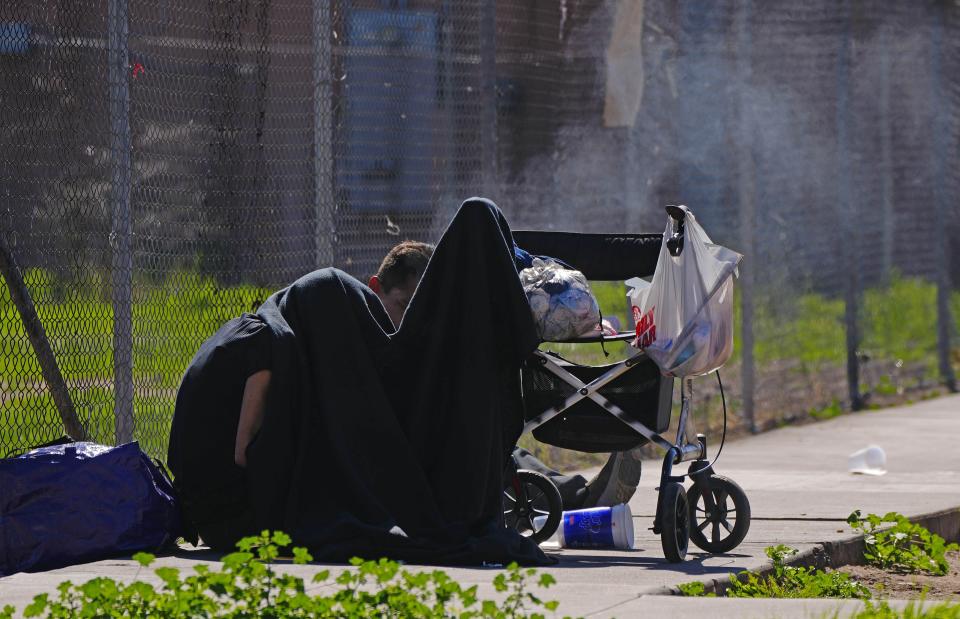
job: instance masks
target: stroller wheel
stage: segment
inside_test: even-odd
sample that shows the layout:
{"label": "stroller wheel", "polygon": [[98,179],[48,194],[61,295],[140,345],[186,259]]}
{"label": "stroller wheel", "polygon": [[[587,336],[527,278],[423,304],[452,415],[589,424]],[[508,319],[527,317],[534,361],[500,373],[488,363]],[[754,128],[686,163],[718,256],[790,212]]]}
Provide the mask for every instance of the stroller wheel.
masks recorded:
{"label": "stroller wheel", "polygon": [[665,557],[668,561],[674,563],[683,561],[686,555],[690,538],[689,511],[686,491],[680,482],[669,482],[662,487],[660,501],[661,509],[660,530],[661,542]]}
{"label": "stroller wheel", "polygon": [[[708,478],[708,488],[704,488],[704,484],[696,483],[692,486],[688,495],[690,507],[690,539],[700,548],[711,553],[723,553],[728,552],[740,544],[749,529],[751,515],[749,502],[745,493],[734,481],[720,475],[713,475]],[[711,500],[712,505],[707,505],[708,495]]]}
{"label": "stroller wheel", "polygon": [[562,498],[555,484],[545,475],[530,470],[518,470],[515,478],[509,480],[503,492],[503,513],[506,526],[514,528],[523,535],[531,538],[538,543],[545,541],[557,531],[562,515]]}

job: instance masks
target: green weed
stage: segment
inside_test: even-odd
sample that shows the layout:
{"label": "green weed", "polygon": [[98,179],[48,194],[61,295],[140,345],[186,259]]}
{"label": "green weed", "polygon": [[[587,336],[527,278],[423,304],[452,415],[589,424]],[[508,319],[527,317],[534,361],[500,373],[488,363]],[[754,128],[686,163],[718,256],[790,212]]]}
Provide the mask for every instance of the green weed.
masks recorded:
{"label": "green weed", "polygon": [[937,321],[936,298],[936,285],[918,278],[905,278],[896,274],[888,286],[865,291],[863,301],[863,348],[889,358],[902,360],[907,363],[919,361],[933,362],[932,356],[936,349],[936,327]]}
{"label": "green weed", "polygon": [[[49,594],[40,594],[22,611],[25,617],[168,617],[172,618],[253,617],[379,618],[384,617],[435,618],[447,617],[500,619],[544,616],[541,611],[556,611],[557,601],[545,601],[529,590],[532,584],[546,588],[556,583],[552,576],[512,564],[493,579],[493,586],[503,597],[501,602],[477,599],[477,586],[464,587],[440,570],[413,573],[403,569],[398,563],[384,559],[377,561],[351,560],[354,569],[344,571],[331,581],[329,570],[318,571],[309,585],[335,588],[312,596],[302,578],[276,571],[273,565],[292,541],[285,533],[264,531],[259,537],[248,537],[237,543],[238,551],[223,557],[220,571],[205,565],[195,566],[193,574],[183,576],[177,568],[160,567],[153,570],[163,583],[159,589],[148,583],[136,580],[128,585],[103,576],[78,585],[66,580],[57,587],[58,597],[53,600]],[[304,548],[293,547],[291,551],[293,564],[305,564],[313,560]],[[138,553],[133,557],[144,567],[149,567],[156,557],[147,553]],[[16,609],[9,605],[0,612],[0,619],[12,616]]]}
{"label": "green weed", "polygon": [[809,411],[810,416],[818,420],[823,420],[837,417],[843,413],[843,409],[840,402],[837,398],[834,398],[830,405],[819,409],[815,408]]}
{"label": "green weed", "polygon": [[[866,607],[858,612],[848,616],[852,619],[960,619],[960,604],[946,602],[933,605],[924,604],[923,600],[910,602],[902,609],[892,608],[885,600],[876,605],[869,601],[866,602]],[[838,617],[840,613],[836,613],[833,617]]]}
{"label": "green weed", "polygon": [[864,557],[868,563],[881,569],[894,570],[911,573],[926,572],[935,575],[945,575],[950,569],[945,556],[946,552],[960,549],[956,543],[947,544],[944,539],[918,524],[912,523],[904,516],[895,512],[888,513],[882,517],[871,513],[863,519],[860,510],[855,510],[846,521],[856,530],[863,532],[865,544]]}
{"label": "green weed", "polygon": [[776,546],[766,548],[766,553],[773,562],[773,573],[762,577],[749,571],[741,576],[742,580],[731,573],[729,587],[726,594],[730,597],[810,598],[823,598],[868,599],[871,594],[865,586],[851,579],[848,574],[835,571],[825,572],[812,567],[794,567],[783,564],[786,558],[797,553],[797,550],[781,544]]}
{"label": "green weed", "polygon": [[706,592],[704,583],[699,581],[694,581],[692,582],[679,584],[678,588],[683,596],[694,597],[716,597],[716,593],[708,593]]}
{"label": "green weed", "polygon": [[877,384],[873,388],[874,392],[880,395],[895,395],[903,392],[903,387],[896,385],[889,375],[885,374],[879,377]]}

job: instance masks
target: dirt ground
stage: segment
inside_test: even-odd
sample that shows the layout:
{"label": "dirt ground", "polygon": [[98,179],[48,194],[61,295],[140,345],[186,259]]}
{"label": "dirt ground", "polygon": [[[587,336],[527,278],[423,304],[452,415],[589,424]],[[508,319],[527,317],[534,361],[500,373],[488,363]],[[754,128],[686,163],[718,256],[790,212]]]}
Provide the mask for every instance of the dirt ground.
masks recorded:
{"label": "dirt ground", "polygon": [[945,600],[960,601],[960,552],[951,552],[946,555],[951,568],[945,576],[936,576],[924,574],[902,574],[884,571],[874,567],[864,565],[858,566],[845,566],[838,570],[849,574],[869,588],[877,599],[914,599],[923,594],[926,600]]}

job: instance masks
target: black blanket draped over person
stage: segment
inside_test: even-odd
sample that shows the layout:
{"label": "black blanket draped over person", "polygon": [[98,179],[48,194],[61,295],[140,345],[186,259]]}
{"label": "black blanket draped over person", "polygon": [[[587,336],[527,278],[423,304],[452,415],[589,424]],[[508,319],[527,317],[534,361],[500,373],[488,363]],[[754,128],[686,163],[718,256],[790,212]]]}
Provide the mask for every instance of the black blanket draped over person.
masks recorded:
{"label": "black blanket draped over person", "polygon": [[[396,333],[378,297],[366,286],[340,270],[324,269],[308,274],[270,297],[255,314],[232,320],[203,346],[183,379],[171,434],[170,461],[183,497],[184,512],[210,545],[227,546],[240,536],[267,528],[285,530],[319,560],[383,557],[432,564],[522,563],[531,565],[552,563],[533,542],[502,526],[503,473],[523,423],[519,383],[519,363],[537,347],[538,337],[514,264],[511,231],[494,203],[476,197],[463,203],[438,244]],[[262,428],[247,449],[245,470],[232,463],[240,400],[230,399],[251,372],[266,366],[273,371]]]}

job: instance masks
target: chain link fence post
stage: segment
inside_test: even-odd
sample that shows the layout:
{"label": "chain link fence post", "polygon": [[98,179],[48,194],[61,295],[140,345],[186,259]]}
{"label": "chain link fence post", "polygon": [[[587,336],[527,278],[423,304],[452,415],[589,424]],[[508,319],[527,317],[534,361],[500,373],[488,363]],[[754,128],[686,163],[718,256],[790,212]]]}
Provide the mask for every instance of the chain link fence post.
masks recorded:
{"label": "chain link fence post", "polygon": [[949,158],[949,142],[951,133],[948,104],[943,82],[943,23],[947,16],[947,8],[937,5],[931,12],[931,74],[933,107],[933,190],[934,196],[933,217],[936,264],[937,300],[937,336],[938,362],[941,379],[951,392],[958,391],[951,361],[951,332],[953,325],[950,307],[950,294],[951,290],[949,266],[948,210],[950,203],[948,197],[947,162]]}
{"label": "chain link fence post", "polygon": [[753,140],[752,115],[745,93],[747,85],[751,83],[750,38],[750,17],[752,6],[751,0],[744,0],[737,6],[735,20],[736,50],[736,66],[739,88],[736,94],[735,142],[737,150],[737,192],[739,201],[740,241],[746,258],[740,267],[741,303],[741,370],[743,415],[752,433],[757,431],[754,407],[755,383],[754,339],[753,323],[754,313],[754,262],[757,258],[754,231],[756,223],[755,208],[756,187],[755,182],[756,167],[753,157]]}
{"label": "chain link fence post", "polygon": [[497,167],[497,103],[496,80],[496,0],[481,0],[480,49],[481,77],[482,90],[481,94],[482,102],[481,124],[482,178],[483,195],[496,201],[498,184]]}
{"label": "chain link fence post", "polygon": [[840,251],[846,273],[845,282],[845,320],[848,391],[852,410],[860,410],[863,404],[860,388],[860,370],[858,357],[860,342],[859,307],[860,283],[858,211],[852,189],[851,142],[849,133],[851,125],[851,96],[850,75],[852,26],[851,6],[848,0],[840,4],[843,20],[836,66],[837,102],[835,121],[837,141],[836,151],[837,197],[837,214],[842,220],[841,226]]}
{"label": "chain link fence post", "polygon": [[313,0],[313,100],[313,140],[315,235],[315,255],[314,262],[317,269],[334,263],[333,246],[335,236],[333,210],[334,204],[333,178],[332,101],[332,63],[330,39],[332,33],[330,0]]}
{"label": "chain link fence post", "polygon": [[109,0],[108,19],[109,71],[110,143],[112,167],[111,180],[112,225],[110,234],[112,257],[113,346],[115,439],[118,445],[133,440],[134,425],[133,410],[132,349],[132,221],[130,209],[131,171],[130,95],[128,77],[128,0]]}
{"label": "chain link fence post", "polygon": [[888,285],[893,276],[895,231],[894,175],[892,138],[893,128],[891,121],[891,52],[889,48],[894,34],[886,27],[880,29],[879,70],[878,117],[881,146],[880,151],[882,248],[882,281]]}

